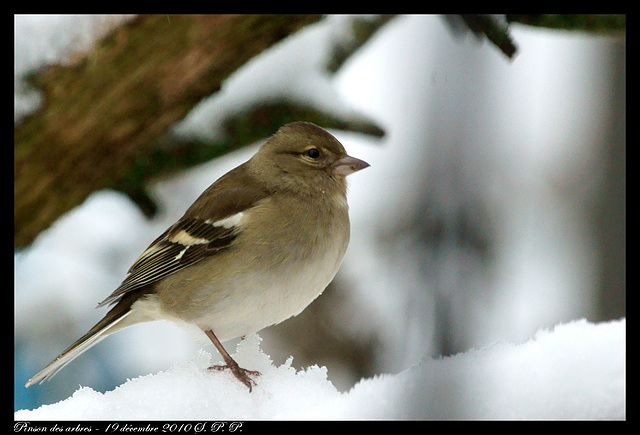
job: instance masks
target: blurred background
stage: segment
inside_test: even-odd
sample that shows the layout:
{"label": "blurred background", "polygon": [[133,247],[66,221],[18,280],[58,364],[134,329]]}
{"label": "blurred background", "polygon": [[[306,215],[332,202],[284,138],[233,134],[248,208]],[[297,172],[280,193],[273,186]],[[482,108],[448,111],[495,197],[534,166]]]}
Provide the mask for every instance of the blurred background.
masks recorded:
{"label": "blurred background", "polygon": [[278,16],[29,16],[15,16],[14,271],[14,409],[33,408],[67,398],[81,385],[105,392],[130,378],[165,369],[173,363],[190,359],[203,346],[218,358],[214,348],[190,329],[162,321],[138,326],[108,338],[78,358],[48,382],[25,390],[24,383],[107,313],[93,308],[120,284],[133,260],[218,177],[249,158],[278,125],[295,120],[311,120],[329,129],[352,155],[366,160],[372,167],[348,178],[352,237],[342,268],[328,289],[299,316],[260,332],[263,350],[279,365],[292,354],[294,367],[327,366],[329,378],[340,391],[347,391],[360,379],[383,373],[397,373],[425,358],[449,355],[503,341],[522,343],[540,329],[583,317],[594,322],[626,317],[626,42],[624,17],[603,17],[611,26],[601,29],[593,16],[570,30],[505,21],[504,17],[491,16],[513,44],[515,55],[480,32],[471,17],[429,15],[292,17]]}

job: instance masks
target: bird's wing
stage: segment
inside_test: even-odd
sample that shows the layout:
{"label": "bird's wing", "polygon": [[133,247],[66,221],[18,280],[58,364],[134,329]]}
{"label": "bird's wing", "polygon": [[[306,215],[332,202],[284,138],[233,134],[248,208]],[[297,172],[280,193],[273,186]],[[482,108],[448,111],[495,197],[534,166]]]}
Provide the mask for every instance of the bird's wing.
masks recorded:
{"label": "bird's wing", "polygon": [[117,289],[107,298],[98,304],[98,307],[117,302],[126,293],[158,281],[178,271],[193,265],[204,259],[230,247],[235,238],[242,232],[242,225],[246,217],[246,212],[267,196],[267,192],[252,184],[250,180],[241,180],[240,187],[227,187],[227,175],[209,187],[187,211],[184,216],[162,234],[141,254],[128,271],[128,275]]}

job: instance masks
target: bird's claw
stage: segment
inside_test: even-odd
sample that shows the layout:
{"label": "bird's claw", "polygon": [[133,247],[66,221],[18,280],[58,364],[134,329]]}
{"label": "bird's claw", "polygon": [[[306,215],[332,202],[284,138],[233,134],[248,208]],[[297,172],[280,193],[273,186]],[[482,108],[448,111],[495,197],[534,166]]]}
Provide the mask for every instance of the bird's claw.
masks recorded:
{"label": "bird's claw", "polygon": [[215,365],[208,368],[210,370],[225,371],[223,370],[229,369],[238,380],[248,387],[250,392],[252,391],[252,385],[258,385],[250,376],[260,376],[260,372],[256,371],[249,370],[242,368],[234,361],[235,364]]}

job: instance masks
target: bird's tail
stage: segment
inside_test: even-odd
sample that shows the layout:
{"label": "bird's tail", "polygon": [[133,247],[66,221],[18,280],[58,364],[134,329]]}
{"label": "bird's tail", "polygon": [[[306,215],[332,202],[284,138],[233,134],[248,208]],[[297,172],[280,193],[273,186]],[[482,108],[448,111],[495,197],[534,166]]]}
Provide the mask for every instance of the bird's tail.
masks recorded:
{"label": "bird's tail", "polygon": [[65,350],[47,366],[35,375],[24,385],[28,387],[36,383],[41,383],[52,377],[65,366],[81,354],[109,335],[132,324],[131,322],[122,322],[131,312],[131,302],[130,302],[122,300],[106,314],[104,318],[93,327],[84,335]]}

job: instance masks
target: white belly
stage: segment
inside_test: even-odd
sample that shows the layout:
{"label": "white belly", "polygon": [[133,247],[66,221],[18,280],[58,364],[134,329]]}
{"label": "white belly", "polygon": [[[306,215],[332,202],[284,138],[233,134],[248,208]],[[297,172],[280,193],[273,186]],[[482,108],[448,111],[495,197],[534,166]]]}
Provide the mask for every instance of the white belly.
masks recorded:
{"label": "white belly", "polygon": [[267,276],[246,277],[249,282],[260,282],[260,285],[250,285],[244,286],[240,282],[238,288],[232,290],[223,298],[216,302],[211,310],[193,321],[202,329],[212,329],[221,341],[225,341],[251,333],[281,322],[300,313],[316,298],[321,294],[334,277],[337,267],[329,272],[317,274],[306,274],[302,272],[292,272],[284,284],[282,280]]}

